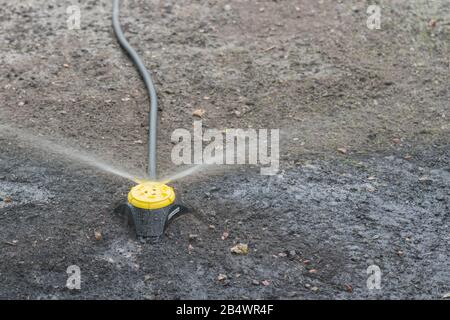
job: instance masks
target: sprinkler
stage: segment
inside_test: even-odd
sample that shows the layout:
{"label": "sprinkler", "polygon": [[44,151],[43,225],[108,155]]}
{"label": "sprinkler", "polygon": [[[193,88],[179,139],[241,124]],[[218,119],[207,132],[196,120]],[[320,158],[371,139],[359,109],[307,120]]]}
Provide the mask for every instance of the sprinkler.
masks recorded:
{"label": "sprinkler", "polygon": [[161,238],[170,221],[171,221],[180,214],[187,211],[187,209],[176,196],[173,188],[161,182],[156,182],[156,152],[157,100],[156,92],[150,75],[136,52],[129,44],[123,34],[119,21],[119,0],[114,0],[113,7],[113,28],[119,43],[129,56],[138,70],[146,86],[150,100],[149,121],[148,152],[148,175],[151,181],[144,181],[133,187],[128,194],[128,201],[118,206],[114,212],[125,218],[130,228],[138,237],[156,240]]}
{"label": "sprinkler", "polygon": [[144,182],[133,187],[128,194],[128,199],[127,203],[119,205],[116,209],[116,213],[123,217],[131,231],[135,233],[138,237],[147,238],[153,240],[159,240],[162,236],[169,223],[180,214],[188,210],[177,198],[173,188],[165,184],[157,182]]}

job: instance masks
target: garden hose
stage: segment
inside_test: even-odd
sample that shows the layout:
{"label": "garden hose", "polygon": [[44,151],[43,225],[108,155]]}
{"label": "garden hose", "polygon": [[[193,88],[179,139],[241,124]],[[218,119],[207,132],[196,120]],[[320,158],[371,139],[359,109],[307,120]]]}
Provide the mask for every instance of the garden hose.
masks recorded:
{"label": "garden hose", "polygon": [[144,82],[147,89],[150,101],[149,118],[148,148],[148,175],[151,180],[156,180],[156,157],[157,113],[158,109],[157,102],[157,97],[154,85],[151,76],[136,52],[130,45],[126,39],[121,28],[119,20],[119,0],[114,0],[113,5],[113,15],[112,19],[114,32],[119,43],[129,56],[138,70]]}

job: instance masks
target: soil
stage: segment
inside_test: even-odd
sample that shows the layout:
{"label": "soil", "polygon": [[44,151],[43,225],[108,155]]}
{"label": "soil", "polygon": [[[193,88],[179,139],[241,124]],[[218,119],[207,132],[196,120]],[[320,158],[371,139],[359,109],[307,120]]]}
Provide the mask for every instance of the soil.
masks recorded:
{"label": "soil", "polygon": [[[192,176],[173,183],[177,193],[192,210],[171,223],[161,243],[147,243],[130,238],[125,226],[112,214],[116,205],[124,200],[133,182],[66,159],[23,140],[18,130],[84,151],[130,170],[145,171],[148,99],[140,77],[116,41],[111,28],[111,1],[80,1],[81,29],[68,30],[66,9],[73,1],[0,1],[0,76],[0,299],[440,299],[450,292],[449,231],[450,193],[449,110],[450,50],[450,3],[446,1],[378,1],[381,7],[381,30],[371,30],[366,26],[368,1],[241,1],[235,0],[121,1],[121,21],[126,36],[141,56],[154,78],[159,100],[158,167],[161,176],[179,169],[170,160],[172,132],[178,128],[192,129],[195,109],[203,109],[203,128],[280,128],[280,172],[273,176],[260,176],[259,169],[251,166],[232,166],[223,171]],[[67,268],[71,265],[80,266],[82,281],[80,291],[66,288]],[[368,289],[367,267],[375,265],[381,269],[381,289]],[[239,243],[248,244],[248,255],[233,255],[229,249]]]}

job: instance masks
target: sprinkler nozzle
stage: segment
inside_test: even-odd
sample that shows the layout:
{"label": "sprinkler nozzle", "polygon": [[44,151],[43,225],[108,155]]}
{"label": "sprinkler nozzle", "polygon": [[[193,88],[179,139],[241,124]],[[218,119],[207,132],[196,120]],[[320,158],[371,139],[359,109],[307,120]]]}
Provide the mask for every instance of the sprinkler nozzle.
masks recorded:
{"label": "sprinkler nozzle", "polygon": [[116,208],[115,212],[121,215],[126,221],[131,230],[139,237],[157,240],[163,236],[165,230],[170,222],[176,217],[188,210],[177,198],[173,188],[161,182],[151,182],[147,181],[139,184],[133,187],[128,194],[128,201]]}
{"label": "sprinkler nozzle", "polygon": [[162,183],[154,182],[145,182],[139,184],[132,188],[128,194],[128,202],[135,207],[143,209],[158,209],[163,208],[170,205],[174,202],[175,198],[175,193],[172,187],[169,186]]}

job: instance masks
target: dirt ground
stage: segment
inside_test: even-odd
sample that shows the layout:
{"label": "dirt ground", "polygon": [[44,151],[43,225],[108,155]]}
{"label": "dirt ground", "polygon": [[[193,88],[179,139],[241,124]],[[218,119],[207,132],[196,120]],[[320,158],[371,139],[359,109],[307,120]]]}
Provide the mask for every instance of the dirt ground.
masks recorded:
{"label": "dirt ground", "polygon": [[[111,28],[111,1],[16,1],[0,0],[0,298],[41,299],[384,299],[440,299],[450,292],[449,230],[450,194],[450,72],[450,1],[376,1],[381,7],[381,30],[371,30],[366,26],[367,8],[373,1],[298,0],[244,1],[240,0],[178,1],[134,0],[122,1],[121,20],[125,34],[152,73],[159,97],[158,169],[161,175],[180,169],[170,162],[171,134],[176,128],[192,129],[194,109],[204,109],[203,124],[204,128],[281,128],[281,162],[279,175],[262,177],[257,168],[246,166],[228,168],[222,173],[196,175],[173,183],[178,193],[193,211],[172,223],[160,244],[143,243],[130,238],[122,224],[112,214],[114,207],[125,199],[132,182],[68,160],[23,140],[20,131],[89,153],[129,170],[145,171],[148,101],[141,79],[118,45]],[[80,266],[82,279],[81,290],[66,289],[67,266]],[[66,7],[78,3],[81,10],[81,29],[68,30]],[[367,268],[374,264],[381,269],[381,289],[367,289]],[[248,255],[232,255],[229,249],[237,243],[249,244]],[[94,238],[94,231],[102,233],[99,241]]]}

